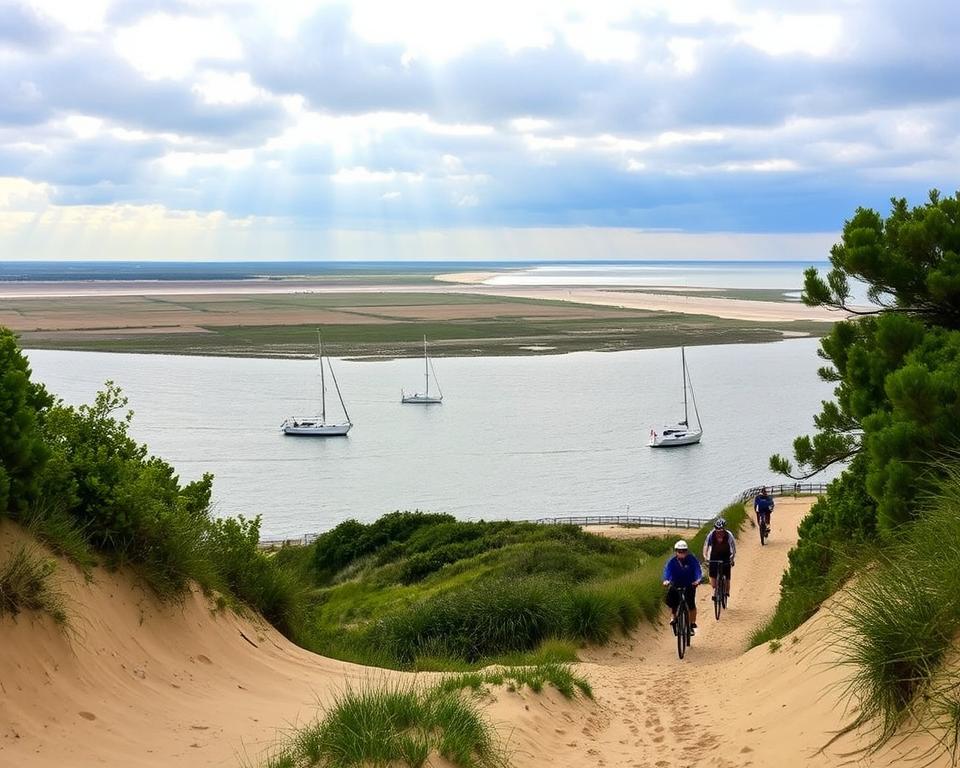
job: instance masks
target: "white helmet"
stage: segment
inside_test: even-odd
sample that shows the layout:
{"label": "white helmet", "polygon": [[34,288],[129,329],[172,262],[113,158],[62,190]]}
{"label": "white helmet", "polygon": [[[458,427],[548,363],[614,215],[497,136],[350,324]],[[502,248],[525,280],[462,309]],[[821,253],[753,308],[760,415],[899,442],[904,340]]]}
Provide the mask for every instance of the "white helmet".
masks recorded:
{"label": "white helmet", "polygon": [[685,551],[689,549],[688,545],[686,541],[681,539],[676,542],[674,546],[674,550],[681,550]]}

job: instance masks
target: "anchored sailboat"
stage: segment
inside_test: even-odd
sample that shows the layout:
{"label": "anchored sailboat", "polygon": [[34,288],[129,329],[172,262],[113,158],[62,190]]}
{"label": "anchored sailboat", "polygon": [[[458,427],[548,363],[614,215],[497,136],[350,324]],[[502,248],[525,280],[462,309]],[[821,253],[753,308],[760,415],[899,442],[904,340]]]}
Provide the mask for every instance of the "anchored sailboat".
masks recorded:
{"label": "anchored sailboat", "polygon": [[[442,403],[443,397],[433,366],[427,351],[427,347],[426,336],[424,336],[424,363],[425,389],[423,393],[418,393],[407,395],[402,389],[401,396],[401,402],[405,404],[438,404]],[[430,375],[432,371],[437,394],[432,396],[430,393]]]}
{"label": "anchored sailboat", "polygon": [[318,329],[318,357],[320,368],[321,390],[321,412],[319,416],[301,417],[291,417],[282,422],[281,429],[285,435],[326,437],[331,436],[345,436],[353,425],[348,414],[330,360],[326,357],[326,364],[335,387],[346,421],[339,423],[328,423],[327,419],[325,398],[326,388],[324,372],[324,355],[322,338]]}
{"label": "anchored sailboat", "polygon": [[[649,447],[666,447],[687,445],[699,443],[702,436],[702,428],[696,404],[693,388],[685,362],[685,349],[681,346],[683,383],[684,419],[675,425],[664,426],[659,434],[655,429],[651,429]],[[687,393],[688,385],[696,419],[697,425],[695,429],[690,427],[688,421],[688,402]]]}

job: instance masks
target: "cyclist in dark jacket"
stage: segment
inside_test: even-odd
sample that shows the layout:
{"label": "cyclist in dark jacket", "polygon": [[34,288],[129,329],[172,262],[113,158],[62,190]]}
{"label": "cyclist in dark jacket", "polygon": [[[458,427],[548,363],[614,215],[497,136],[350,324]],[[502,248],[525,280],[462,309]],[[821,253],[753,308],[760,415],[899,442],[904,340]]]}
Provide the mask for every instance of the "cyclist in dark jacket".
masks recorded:
{"label": "cyclist in dark jacket", "polygon": [[754,508],[757,518],[758,525],[761,525],[761,515],[763,515],[764,521],[769,533],[771,513],[774,507],[774,498],[767,492],[767,488],[763,487],[760,493],[754,498]]}
{"label": "cyclist in dark jacket", "polygon": [[720,516],[714,523],[714,529],[705,539],[703,551],[703,558],[708,564],[711,586],[715,591],[717,577],[721,573],[727,577],[726,592],[728,598],[731,580],[731,567],[733,566],[736,553],[736,541],[732,532],[726,529],[726,520]]}
{"label": "cyclist in dark jacket", "polygon": [[689,550],[687,542],[683,540],[678,540],[674,547],[675,556],[667,561],[663,573],[663,586],[669,587],[666,598],[666,604],[671,608],[672,614],[671,624],[675,626],[676,612],[680,602],[680,595],[678,587],[686,587],[686,602],[690,615],[691,628],[695,630],[697,626],[696,621],[697,614],[696,603],[696,588],[703,577],[702,571],[699,561]]}

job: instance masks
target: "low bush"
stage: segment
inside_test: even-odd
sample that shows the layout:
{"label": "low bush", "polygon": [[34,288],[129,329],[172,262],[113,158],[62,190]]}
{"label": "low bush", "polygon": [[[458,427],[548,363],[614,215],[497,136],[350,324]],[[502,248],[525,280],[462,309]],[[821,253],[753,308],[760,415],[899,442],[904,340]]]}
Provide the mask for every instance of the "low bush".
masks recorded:
{"label": "low bush", "polygon": [[453,657],[473,662],[485,657],[534,648],[546,638],[564,635],[566,614],[562,596],[551,582],[541,579],[529,578],[518,580],[485,580],[420,602],[375,623],[366,637],[369,644],[382,653],[393,657],[398,665],[410,665],[420,655]]}
{"label": "low bush", "polygon": [[258,546],[260,517],[248,521],[242,516],[212,520],[207,528],[205,546],[209,561],[213,567],[218,585],[259,612],[286,635],[296,640],[303,637],[309,587],[295,572],[260,551]]}

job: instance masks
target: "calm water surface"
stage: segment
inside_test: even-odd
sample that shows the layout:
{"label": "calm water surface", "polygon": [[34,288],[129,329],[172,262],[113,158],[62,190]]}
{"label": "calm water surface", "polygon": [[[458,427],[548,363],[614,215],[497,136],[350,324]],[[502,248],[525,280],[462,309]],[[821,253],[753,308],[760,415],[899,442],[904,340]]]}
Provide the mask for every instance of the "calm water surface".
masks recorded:
{"label": "calm water surface", "polygon": [[463,519],[527,518],[583,514],[664,514],[695,517],[713,515],[746,486],[779,480],[768,473],[767,458],[776,451],[789,456],[794,436],[811,432],[821,400],[831,398],[831,386],[816,379],[818,341],[805,339],[772,344],[688,347],[687,359],[704,428],[703,443],[694,447],[654,450],[646,446],[650,429],[681,417],[682,401],[679,349],[499,358],[441,358],[434,362],[445,397],[442,406],[400,406],[400,389],[422,387],[422,359],[371,362],[333,361],[354,426],[347,438],[285,438],[278,427],[286,416],[311,414],[317,410],[319,388],[316,361],[207,358],[29,350],[35,377],[70,404],[90,403],[107,378],[121,385],[135,413],[131,434],[175,467],[184,482],[213,471],[216,514],[262,516],[261,536],[271,538],[325,530],[350,516],[366,522],[397,508],[450,512]]}

